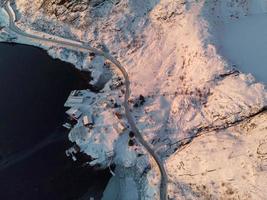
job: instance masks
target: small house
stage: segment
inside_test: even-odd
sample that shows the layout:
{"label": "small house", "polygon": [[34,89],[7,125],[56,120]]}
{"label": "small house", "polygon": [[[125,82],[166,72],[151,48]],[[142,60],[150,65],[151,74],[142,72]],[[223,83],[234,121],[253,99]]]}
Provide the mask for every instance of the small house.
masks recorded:
{"label": "small house", "polygon": [[124,83],[120,77],[116,77],[118,78],[113,79],[111,84],[110,89],[113,90],[118,88],[122,86]]}
{"label": "small house", "polygon": [[81,110],[80,112],[78,108],[72,108],[68,110],[67,109],[66,114],[67,114],[73,119],[78,120],[79,118],[82,114]]}
{"label": "small house", "polygon": [[123,132],[127,129],[127,126],[122,122],[118,122],[115,124],[113,124],[113,128],[118,132],[116,133],[120,133],[119,134]]}
{"label": "small house", "polygon": [[122,114],[118,112],[115,112],[115,117],[116,115],[117,119],[122,119]]}
{"label": "small house", "polygon": [[112,108],[116,108],[120,106],[118,105],[116,99],[113,97],[108,97],[105,103],[104,103],[106,107]]}
{"label": "small house", "polygon": [[67,107],[71,107],[75,105],[83,103],[84,97],[80,91],[76,90],[75,90],[71,92],[66,102],[65,101],[65,106]]}
{"label": "small house", "polygon": [[126,129],[125,123],[124,125],[122,122],[119,122],[118,125],[118,130],[121,132],[125,131]]}
{"label": "small house", "polygon": [[84,96],[70,96],[67,101],[68,103],[73,104],[78,104],[82,103],[84,98],[82,97]]}
{"label": "small house", "polygon": [[69,130],[73,127],[72,126],[70,123],[64,123],[62,126]]}
{"label": "small house", "polygon": [[71,90],[70,96],[80,96],[81,92],[77,90],[73,90],[72,92]]}
{"label": "small house", "polygon": [[89,115],[85,115],[82,120],[84,126],[88,127],[93,126],[94,122],[93,117],[92,115],[88,116]]}
{"label": "small house", "polygon": [[65,152],[67,157],[70,157],[74,160],[72,161],[76,161],[78,159],[75,157],[75,153],[76,155],[79,151],[80,153],[80,149],[78,145],[75,145],[73,146],[67,150]]}

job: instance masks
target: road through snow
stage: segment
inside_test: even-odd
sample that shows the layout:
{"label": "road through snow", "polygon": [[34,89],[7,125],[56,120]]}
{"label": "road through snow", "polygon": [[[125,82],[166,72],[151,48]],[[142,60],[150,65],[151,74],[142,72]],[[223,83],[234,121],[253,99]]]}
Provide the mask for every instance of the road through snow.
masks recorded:
{"label": "road through snow", "polygon": [[4,8],[9,16],[9,29],[15,33],[24,37],[41,42],[46,42],[54,44],[58,44],[64,47],[80,51],[90,51],[102,56],[114,64],[120,70],[124,77],[126,90],[125,93],[123,105],[125,110],[126,117],[131,128],[135,135],[138,140],[152,157],[156,163],[159,169],[161,174],[160,193],[160,200],[167,200],[167,185],[168,179],[163,162],[146,141],[145,141],[137,127],[133,118],[130,111],[130,107],[128,102],[130,95],[130,83],[128,74],[124,67],[120,63],[120,62],[108,54],[95,48],[94,48],[87,44],[86,45],[78,41],[74,41],[70,40],[68,41],[64,38],[62,38],[62,41],[55,39],[50,38],[46,38],[30,34],[27,33],[18,28],[15,24],[15,14],[10,5],[9,0],[4,4]]}

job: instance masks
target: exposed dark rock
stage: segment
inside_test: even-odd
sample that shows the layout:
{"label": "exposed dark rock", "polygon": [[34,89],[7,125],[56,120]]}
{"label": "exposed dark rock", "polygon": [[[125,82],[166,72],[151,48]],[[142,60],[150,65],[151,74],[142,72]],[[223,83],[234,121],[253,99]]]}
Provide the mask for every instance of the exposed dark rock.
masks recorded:
{"label": "exposed dark rock", "polygon": [[129,137],[132,138],[134,137],[134,132],[132,131],[129,132]]}
{"label": "exposed dark rock", "polygon": [[134,142],[131,138],[128,142],[128,146],[133,146],[134,144]]}
{"label": "exposed dark rock", "polygon": [[140,95],[139,98],[134,101],[134,107],[138,107],[143,105],[145,102],[145,97],[142,95]]}

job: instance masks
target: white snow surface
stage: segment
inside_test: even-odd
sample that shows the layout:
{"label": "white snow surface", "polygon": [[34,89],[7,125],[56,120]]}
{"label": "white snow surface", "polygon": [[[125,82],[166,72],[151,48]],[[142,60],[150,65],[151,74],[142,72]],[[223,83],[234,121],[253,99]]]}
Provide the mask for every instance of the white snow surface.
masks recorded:
{"label": "white snow surface", "polygon": [[[264,199],[266,195],[267,178],[266,157],[267,126],[266,113],[253,116],[267,106],[267,93],[265,87],[267,80],[267,62],[265,54],[267,47],[266,38],[267,0],[122,0],[117,4],[107,1],[95,8],[90,7],[81,13],[79,18],[72,24],[63,22],[54,15],[48,15],[41,7],[42,0],[16,0],[15,5],[19,18],[17,23],[23,30],[41,35],[40,30],[53,35],[89,42],[96,46],[105,44],[109,52],[117,57],[129,73],[131,84],[132,99],[136,99],[141,94],[146,98],[145,105],[131,109],[142,134],[164,161],[169,177],[168,194],[171,199]],[[121,120],[115,117],[115,112],[124,113],[123,107],[113,108],[109,103],[112,97],[119,105],[123,100],[122,90],[110,90],[111,79],[101,93],[96,94],[86,90],[81,91],[84,100],[82,104],[67,105],[80,109],[84,115],[95,115],[95,128],[89,130],[83,126],[80,118],[78,124],[70,131],[69,138],[80,146],[82,151],[95,158],[90,164],[106,167],[112,162],[125,169],[138,169],[138,155],[147,153],[137,142],[133,147],[128,146],[128,131],[120,131],[119,123],[127,124],[123,115]],[[94,80],[100,78],[103,60],[91,61],[86,53],[81,53],[48,44],[38,44],[18,37],[18,42],[36,45],[48,50],[50,55],[72,63],[79,69],[91,69]],[[139,199],[158,199],[159,173],[154,162],[151,162],[152,170],[144,174],[136,170],[132,173],[128,184],[120,184],[120,191],[125,191],[132,185],[138,188]],[[191,141],[190,145],[185,145],[186,138],[198,135],[202,135]],[[110,70],[114,77],[120,75],[112,66]],[[1,9],[0,18],[6,20],[6,16]],[[206,133],[205,130],[215,130]]]}
{"label": "white snow surface", "polygon": [[218,17],[214,19],[215,26],[218,30],[216,35],[219,40],[218,49],[221,54],[231,63],[244,72],[253,74],[257,80],[266,84],[266,80],[267,74],[266,70],[267,66],[267,56],[266,52],[267,48],[267,42],[266,38],[267,28],[267,1],[261,0],[255,0],[257,1],[239,2],[238,8],[233,2],[231,7],[225,7],[221,2],[214,6],[215,15]]}

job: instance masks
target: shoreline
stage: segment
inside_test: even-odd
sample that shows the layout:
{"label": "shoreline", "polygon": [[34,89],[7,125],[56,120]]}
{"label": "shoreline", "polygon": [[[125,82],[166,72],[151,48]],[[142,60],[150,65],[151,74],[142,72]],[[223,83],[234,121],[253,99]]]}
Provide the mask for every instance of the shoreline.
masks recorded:
{"label": "shoreline", "polygon": [[[76,88],[83,89],[86,81],[81,80],[80,71],[71,64],[56,60],[47,55],[46,51],[37,47],[21,44],[14,45],[9,43],[0,43],[3,51],[11,53],[16,49],[25,53],[25,57],[22,53],[24,62],[20,62],[20,57],[17,57],[12,64],[8,63],[8,56],[2,55],[2,63],[5,58],[7,63],[2,66],[2,70],[5,66],[11,73],[3,74],[6,77],[1,79],[2,83],[5,79],[5,85],[9,86],[10,90],[15,92],[18,87],[15,83],[19,83],[20,91],[19,93],[28,88],[27,83],[31,80],[31,87],[24,97],[28,97],[26,99],[15,97],[9,97],[9,103],[13,102],[13,99],[18,99],[23,105],[15,104],[21,108],[25,107],[26,103],[30,103],[32,112],[26,112],[34,117],[33,119],[22,117],[18,114],[18,108],[12,106],[17,112],[11,110],[12,118],[12,122],[17,124],[12,127],[20,129],[16,133],[14,131],[7,135],[5,141],[13,142],[9,146],[10,151],[9,156],[5,156],[8,150],[1,146],[2,151],[1,153],[2,157],[0,162],[4,162],[0,171],[1,199],[16,199],[18,194],[20,199],[48,199],[55,200],[60,199],[56,196],[66,196],[67,199],[74,195],[73,199],[76,199],[84,194],[88,189],[94,186],[95,190],[92,194],[97,196],[101,196],[110,175],[108,170],[99,171],[86,167],[82,167],[85,158],[80,157],[79,161],[75,163],[65,156],[65,151],[71,144],[68,138],[67,131],[60,126],[66,117],[64,103],[70,91]],[[27,54],[36,56],[44,66],[43,69],[31,60],[27,67],[23,68],[22,72],[19,72],[16,66],[25,66],[19,63],[27,63]],[[49,117],[39,125],[34,126],[33,131],[30,127],[30,121],[38,119],[42,120],[40,116]],[[9,79],[8,77],[12,75],[12,71],[16,70],[18,82],[12,81],[14,88],[9,85]],[[41,85],[33,80],[40,80],[44,79],[49,82],[55,80],[57,84],[53,84],[53,90],[45,81]],[[48,107],[54,108],[50,104],[50,99],[56,108],[52,113],[42,104],[43,100]],[[50,64],[54,71],[49,70],[46,65],[45,59],[49,59]],[[60,76],[54,76],[59,72],[57,69],[65,71]],[[56,88],[60,82],[62,84],[60,93]],[[61,99],[60,102],[52,99],[56,96]],[[53,116],[61,115],[57,119],[54,123]],[[42,132],[44,123],[48,130]],[[11,105],[7,103],[5,108],[9,110]],[[24,76],[29,70],[31,73],[23,79]],[[23,125],[16,123],[17,118]],[[63,90],[66,96],[60,96]],[[34,90],[39,87],[40,93]],[[48,74],[51,80],[45,78]],[[38,104],[34,104],[36,99],[38,99]],[[41,90],[40,87],[43,89],[47,87],[47,90]],[[10,94],[5,93],[6,98]],[[57,94],[52,93],[55,89]],[[42,101],[39,101],[38,94]],[[13,68],[8,68],[10,64]],[[51,133],[49,138],[47,133]],[[40,59],[41,54],[44,58]],[[1,137],[5,136],[2,132]],[[54,66],[60,64],[63,66]],[[23,119],[27,120],[25,124]],[[34,66],[34,70],[30,69]],[[38,113],[42,111],[46,113]],[[49,123],[52,119],[53,123]],[[17,143],[21,143],[19,147]],[[80,185],[75,182],[80,182]],[[29,53],[33,51],[34,54]],[[17,148],[11,148],[13,146]],[[52,78],[57,77],[57,79]]]}

